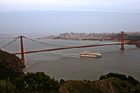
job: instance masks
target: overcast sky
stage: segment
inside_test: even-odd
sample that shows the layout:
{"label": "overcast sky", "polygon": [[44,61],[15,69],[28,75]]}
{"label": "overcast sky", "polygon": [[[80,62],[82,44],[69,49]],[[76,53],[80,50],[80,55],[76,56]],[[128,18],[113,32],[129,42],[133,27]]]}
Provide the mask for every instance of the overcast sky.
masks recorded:
{"label": "overcast sky", "polygon": [[121,12],[140,12],[140,0],[0,0],[0,11],[6,12],[13,11],[21,11],[38,10],[67,10],[84,11],[104,11]]}
{"label": "overcast sky", "polygon": [[[89,33],[104,32],[119,32],[122,30],[129,32],[137,31],[140,32],[140,0],[0,0],[0,32],[3,33],[43,33],[56,34],[68,32],[85,32]],[[49,11],[52,10],[54,11]]]}

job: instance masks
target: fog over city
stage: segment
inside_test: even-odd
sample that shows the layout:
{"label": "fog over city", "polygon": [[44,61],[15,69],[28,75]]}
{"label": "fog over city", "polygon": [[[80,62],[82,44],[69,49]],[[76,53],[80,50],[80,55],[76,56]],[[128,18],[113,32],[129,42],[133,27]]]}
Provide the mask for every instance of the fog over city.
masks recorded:
{"label": "fog over city", "polygon": [[138,0],[0,0],[0,32],[3,33],[33,33],[37,33],[56,34],[69,32],[90,33],[112,32],[119,32],[123,30],[127,32],[140,32],[140,26],[139,28],[140,20],[140,1]]}

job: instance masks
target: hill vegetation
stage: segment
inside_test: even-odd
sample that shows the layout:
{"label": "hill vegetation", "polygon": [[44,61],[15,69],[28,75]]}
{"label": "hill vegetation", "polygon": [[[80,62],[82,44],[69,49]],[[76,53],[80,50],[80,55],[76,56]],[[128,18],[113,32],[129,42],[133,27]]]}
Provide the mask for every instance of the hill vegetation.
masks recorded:
{"label": "hill vegetation", "polygon": [[60,88],[60,93],[140,93],[140,84],[134,85],[131,83],[127,81],[119,79],[120,78],[112,77],[108,77],[110,78],[101,79],[103,80],[91,81],[87,81],[69,80],[62,84]]}

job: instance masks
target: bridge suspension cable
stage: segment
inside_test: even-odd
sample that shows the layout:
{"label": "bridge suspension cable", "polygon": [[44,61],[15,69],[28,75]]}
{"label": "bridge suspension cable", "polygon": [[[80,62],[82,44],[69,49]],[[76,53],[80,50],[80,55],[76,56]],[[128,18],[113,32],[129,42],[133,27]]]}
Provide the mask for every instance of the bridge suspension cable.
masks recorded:
{"label": "bridge suspension cable", "polygon": [[[42,44],[47,45],[60,46],[60,48],[44,49],[43,50],[29,51],[24,51],[25,54],[32,53],[34,53],[46,51],[51,51],[62,50],[66,49],[79,48],[91,47],[102,46],[116,45],[121,45],[123,43],[118,43],[108,44],[100,44],[88,45],[74,46],[64,46],[60,45],[50,44],[36,40],[23,36],[23,38],[25,38],[32,41],[37,42]],[[17,40],[19,37],[16,38],[12,41],[5,45],[0,48],[0,51],[3,47],[4,48]],[[135,41],[137,42],[123,42],[124,45],[125,44],[140,44],[140,41]],[[21,52],[16,52],[18,53],[11,53],[14,54],[21,54]]]}
{"label": "bridge suspension cable", "polygon": [[[63,50],[67,49],[80,48],[90,47],[103,46],[116,45],[121,45],[121,43],[114,43],[112,44],[100,44],[96,45],[98,44],[93,45],[89,45],[77,46],[64,47],[58,48],[46,49],[42,50],[30,51],[24,51],[24,54],[34,53],[41,52],[50,51]],[[21,52],[17,52],[19,53],[12,53],[16,55],[17,54],[21,54]]]}
{"label": "bridge suspension cable", "polygon": [[52,44],[49,44],[44,42],[33,39],[27,37],[23,37],[25,38],[32,41],[40,43],[46,45],[50,45],[62,47],[67,47],[65,46]]}
{"label": "bridge suspension cable", "polygon": [[13,40],[7,44],[1,47],[0,50],[3,48],[7,47],[7,46],[16,41],[19,37],[17,37],[17,38]]}

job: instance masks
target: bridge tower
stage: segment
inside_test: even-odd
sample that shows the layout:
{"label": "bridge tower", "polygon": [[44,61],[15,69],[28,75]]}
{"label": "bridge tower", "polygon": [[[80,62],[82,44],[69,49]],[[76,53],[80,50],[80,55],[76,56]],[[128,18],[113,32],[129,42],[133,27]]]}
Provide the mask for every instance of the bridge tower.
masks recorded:
{"label": "bridge tower", "polygon": [[138,41],[138,44],[137,42],[136,47],[140,48],[140,41]]}
{"label": "bridge tower", "polygon": [[122,30],[121,35],[121,46],[120,50],[122,51],[125,50],[124,45],[124,32]]}
{"label": "bridge tower", "polygon": [[26,65],[25,64],[24,53],[23,40],[23,36],[20,36],[21,48],[21,54],[22,66],[25,67]]}

